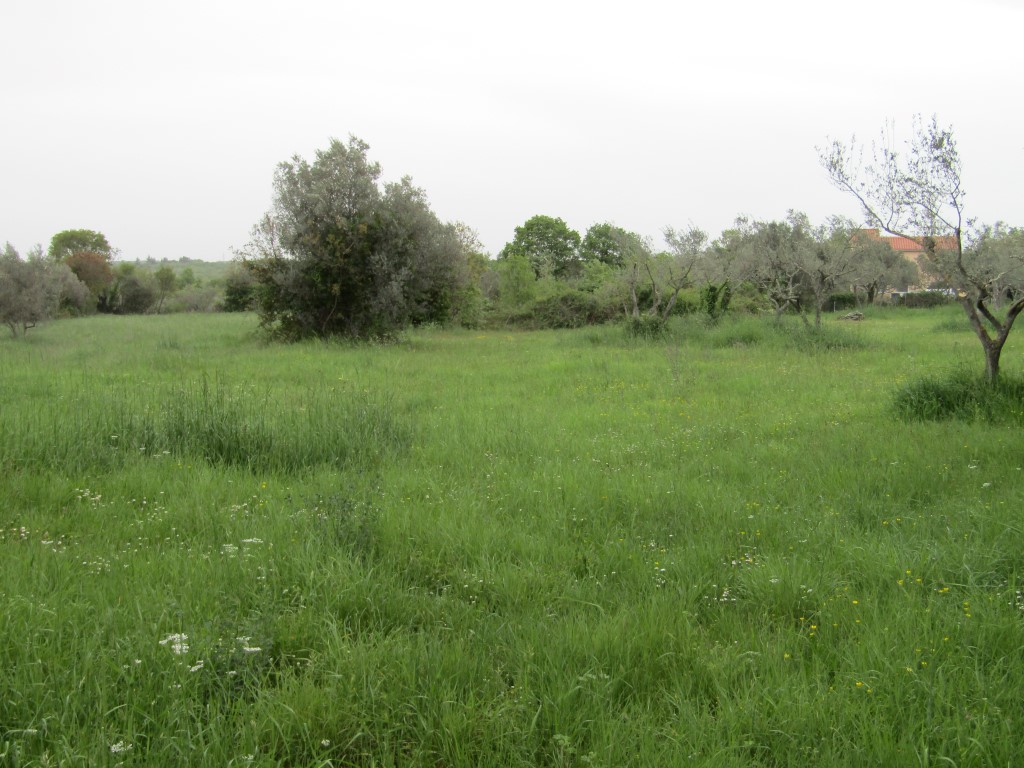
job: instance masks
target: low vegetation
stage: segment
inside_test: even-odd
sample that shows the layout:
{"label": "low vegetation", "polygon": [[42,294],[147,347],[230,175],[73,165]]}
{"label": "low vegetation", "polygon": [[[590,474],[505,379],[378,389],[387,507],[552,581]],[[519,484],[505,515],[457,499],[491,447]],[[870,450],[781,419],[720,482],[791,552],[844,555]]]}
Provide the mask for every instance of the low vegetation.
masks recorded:
{"label": "low vegetation", "polygon": [[[1,612],[0,764],[16,766],[167,765],[272,766],[462,765],[556,766],[1013,765],[1024,751],[1024,593],[1019,582],[1024,548],[1024,479],[1018,458],[1020,421],[901,419],[892,403],[922,376],[974,363],[974,341],[958,306],[922,310],[867,308],[858,324],[825,318],[820,333],[793,318],[674,316],[655,339],[630,339],[619,324],[543,332],[419,329],[386,348],[318,341],[267,346],[252,314],[80,318],[48,324],[23,339],[0,339],[0,496]],[[1004,382],[1022,376],[1021,347],[1011,338],[1003,355]]]}

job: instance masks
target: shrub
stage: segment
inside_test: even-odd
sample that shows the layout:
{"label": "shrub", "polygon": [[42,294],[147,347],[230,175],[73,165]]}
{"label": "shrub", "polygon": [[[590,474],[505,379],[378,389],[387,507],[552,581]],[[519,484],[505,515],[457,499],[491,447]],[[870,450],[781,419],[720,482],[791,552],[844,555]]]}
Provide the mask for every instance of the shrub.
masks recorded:
{"label": "shrub", "polygon": [[667,330],[667,323],[665,319],[657,315],[647,314],[636,316],[631,316],[627,318],[624,326],[626,334],[629,338],[651,340],[663,338]]}
{"label": "shrub", "polygon": [[687,316],[702,311],[702,299],[701,292],[694,288],[681,290],[677,296],[676,301],[672,309],[672,315],[679,316]]}
{"label": "shrub", "polygon": [[857,308],[858,302],[856,294],[852,292],[837,292],[828,297],[824,306],[825,311],[842,311]]}
{"label": "shrub", "polygon": [[709,283],[701,290],[699,299],[701,311],[712,321],[717,321],[726,311],[731,300],[732,292],[730,282],[726,281],[720,284]]}
{"label": "shrub", "polygon": [[919,292],[909,292],[905,294],[896,294],[894,297],[894,303],[909,308],[931,308],[948,304],[953,301],[953,297],[946,293],[941,291],[921,291]]}
{"label": "shrub", "polygon": [[222,311],[229,312],[240,312],[247,311],[253,308],[257,284],[255,279],[249,271],[239,267],[234,267],[228,272],[224,282],[224,297],[221,306]]}
{"label": "shrub", "polygon": [[559,293],[534,301],[508,314],[508,323],[522,327],[536,329],[578,328],[605,322],[614,316],[614,312],[605,307],[591,294],[573,290]]}
{"label": "shrub", "polygon": [[898,389],[894,398],[893,409],[900,418],[909,421],[938,421],[945,420],[980,421],[995,424],[1024,424],[1024,379],[1002,375],[993,384],[964,370],[960,369],[944,375],[922,378],[907,383]]}

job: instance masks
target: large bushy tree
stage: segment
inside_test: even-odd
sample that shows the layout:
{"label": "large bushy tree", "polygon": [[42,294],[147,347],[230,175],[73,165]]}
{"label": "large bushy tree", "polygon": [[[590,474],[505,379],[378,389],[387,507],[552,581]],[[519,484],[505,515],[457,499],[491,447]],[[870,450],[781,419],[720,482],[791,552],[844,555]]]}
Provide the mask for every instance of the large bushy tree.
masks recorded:
{"label": "large bushy tree", "polygon": [[527,220],[523,225],[516,227],[513,240],[507,243],[499,255],[499,260],[521,255],[529,260],[537,277],[552,276],[558,278],[576,276],[579,267],[581,239],[579,233],[571,229],[563,219],[544,215],[536,215]]}
{"label": "large bushy tree", "polygon": [[633,251],[624,273],[629,296],[628,302],[624,308],[629,326],[633,331],[645,334],[661,332],[674,309],[680,292],[692,284],[691,274],[705,252],[707,236],[704,231],[693,227],[680,231],[667,227],[664,231],[665,240],[671,250],[653,255],[647,247]]}
{"label": "large bushy tree", "polygon": [[614,268],[620,268],[635,261],[637,257],[649,251],[649,247],[641,236],[610,223],[605,222],[592,225],[586,232],[579,249],[580,258],[585,262],[596,261]]}
{"label": "large bushy tree", "polygon": [[784,221],[753,221],[743,218],[738,219],[728,239],[726,260],[733,279],[753,285],[772,307],[777,318],[788,310],[799,307],[801,297],[807,290],[805,263],[813,245],[806,217],[791,211]]}
{"label": "large bushy tree", "polygon": [[74,230],[65,230],[52,237],[48,252],[49,257],[55,261],[65,261],[68,257],[81,252],[89,252],[99,254],[105,257],[108,261],[113,258],[115,252],[104,235],[96,231],[85,229],[78,229]]}
{"label": "large bushy tree", "polygon": [[356,338],[388,337],[410,323],[447,320],[465,272],[465,254],[456,226],[442,223],[429,208],[425,194],[407,178],[396,183],[380,185],[381,166],[368,160],[368,144],[352,136],[347,144],[334,139],[327,149],[318,151],[312,163],[298,156],[279,165],[275,174],[273,207],[254,228],[252,240],[242,252],[243,263],[256,280],[255,305],[264,327],[282,338],[345,336]]}
{"label": "large bushy tree", "polygon": [[109,256],[95,251],[82,250],[70,253],[62,260],[88,289],[96,300],[101,300],[114,282],[115,276]]}
{"label": "large bushy tree", "polygon": [[[935,117],[927,122],[918,117],[904,150],[893,146],[886,135],[874,146],[865,161],[863,146],[834,140],[820,151],[820,160],[834,185],[857,198],[869,223],[895,235],[911,238],[920,243],[931,268],[958,292],[958,298],[984,350],[986,379],[992,383],[998,377],[1001,352],[1019,314],[1024,310],[1024,254],[1011,246],[1003,252],[986,247],[984,234],[975,236],[977,243],[970,242],[971,222],[965,217],[965,192],[962,182],[962,164],[951,128],[941,127]],[[995,311],[995,304],[1008,288],[1016,288],[1015,297],[1002,312]]]}
{"label": "large bushy tree", "polygon": [[57,314],[62,302],[73,308],[83,308],[89,301],[89,291],[75,276],[66,265],[43,258],[41,246],[32,250],[27,259],[23,259],[11,244],[7,243],[0,255],[0,321],[9,327],[13,336],[23,335],[31,328]]}

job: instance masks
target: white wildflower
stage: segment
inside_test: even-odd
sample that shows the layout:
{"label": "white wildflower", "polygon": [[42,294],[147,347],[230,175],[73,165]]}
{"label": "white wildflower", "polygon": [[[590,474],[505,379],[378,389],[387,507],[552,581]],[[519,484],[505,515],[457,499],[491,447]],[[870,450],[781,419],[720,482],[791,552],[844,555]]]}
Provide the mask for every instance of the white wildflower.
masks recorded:
{"label": "white wildflower", "polygon": [[158,643],[164,646],[170,645],[172,652],[177,655],[182,655],[188,653],[189,649],[188,640],[188,635],[181,633],[172,633]]}

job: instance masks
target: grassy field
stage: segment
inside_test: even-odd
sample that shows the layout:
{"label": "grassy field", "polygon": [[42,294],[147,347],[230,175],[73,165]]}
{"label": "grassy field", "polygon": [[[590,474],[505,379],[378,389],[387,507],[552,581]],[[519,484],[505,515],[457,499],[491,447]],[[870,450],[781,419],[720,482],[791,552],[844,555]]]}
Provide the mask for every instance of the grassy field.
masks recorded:
{"label": "grassy field", "polygon": [[[1018,766],[1024,751],[1024,461],[1019,428],[962,422],[904,423],[889,408],[900,383],[962,365],[982,371],[981,348],[954,308],[937,310],[874,310],[858,325],[829,320],[824,341],[753,318],[728,319],[713,330],[682,321],[661,343],[630,343],[616,327],[544,333],[418,331],[386,349],[315,343],[278,347],[258,340],[254,316],[92,317],[33,329],[25,341],[0,340],[0,765],[426,766]],[[1004,354],[1004,371],[1021,375],[1023,341],[1014,337]]]}

